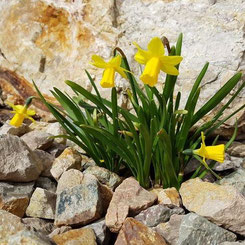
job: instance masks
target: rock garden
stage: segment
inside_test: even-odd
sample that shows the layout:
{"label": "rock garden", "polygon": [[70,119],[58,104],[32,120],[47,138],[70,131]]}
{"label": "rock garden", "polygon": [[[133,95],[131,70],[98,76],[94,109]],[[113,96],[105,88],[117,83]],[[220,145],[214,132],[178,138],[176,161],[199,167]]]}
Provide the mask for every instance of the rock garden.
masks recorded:
{"label": "rock garden", "polygon": [[245,69],[244,40],[244,1],[220,0],[161,0],[87,1],[65,0],[0,1],[0,235],[0,245],[240,245],[245,243],[245,118],[244,73]]}

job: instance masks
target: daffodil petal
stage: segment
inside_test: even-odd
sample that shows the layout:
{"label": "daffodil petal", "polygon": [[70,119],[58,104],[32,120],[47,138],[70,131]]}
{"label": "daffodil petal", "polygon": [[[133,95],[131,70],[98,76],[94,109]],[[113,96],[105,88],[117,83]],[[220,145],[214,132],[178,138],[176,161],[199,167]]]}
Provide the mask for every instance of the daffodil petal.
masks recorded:
{"label": "daffodil petal", "polygon": [[159,37],[155,37],[149,42],[148,47],[148,49],[153,56],[159,56],[157,57],[164,55],[164,47],[162,42],[160,38]]}
{"label": "daffodil petal", "polygon": [[107,67],[107,63],[103,60],[103,58],[97,55],[92,55],[92,59],[93,63],[92,61],[91,64],[99,68],[105,68]]}
{"label": "daffodil petal", "polygon": [[127,70],[120,67],[117,67],[115,70],[124,78],[125,78],[126,80],[127,76],[125,72]]}
{"label": "daffodil petal", "polygon": [[179,72],[176,67],[170,65],[162,64],[161,65],[161,70],[166,73],[170,75],[175,75],[176,77],[179,73]]}
{"label": "daffodil petal", "polygon": [[161,59],[162,64],[165,64],[174,66],[179,64],[183,59],[183,57],[179,56],[163,56],[159,59]]}
{"label": "daffodil petal", "polygon": [[114,57],[107,63],[113,65],[115,67],[120,67],[121,63],[121,56],[118,55]]}
{"label": "daffodil petal", "polygon": [[141,64],[146,64],[147,62],[151,57],[150,53],[148,51],[144,50],[135,42],[132,43],[136,46],[136,47],[138,50],[134,57],[137,62]]}
{"label": "daffodil petal", "polygon": [[35,110],[29,109],[28,109],[26,113],[28,116],[34,116],[36,114]]}
{"label": "daffodil petal", "polygon": [[28,116],[25,117],[27,118],[33,122],[35,122],[35,121],[32,117]]}
{"label": "daffodil petal", "polygon": [[204,136],[204,132],[201,132],[201,135],[202,143],[205,147],[206,146],[205,143],[205,138],[207,137]]}

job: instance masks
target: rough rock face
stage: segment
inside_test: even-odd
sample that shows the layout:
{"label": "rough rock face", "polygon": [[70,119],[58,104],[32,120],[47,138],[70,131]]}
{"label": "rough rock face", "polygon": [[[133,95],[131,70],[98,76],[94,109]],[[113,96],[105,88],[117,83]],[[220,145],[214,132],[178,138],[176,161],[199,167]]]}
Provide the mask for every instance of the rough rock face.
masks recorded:
{"label": "rough rock face", "polygon": [[113,195],[112,199],[108,208],[107,213],[105,218],[107,227],[113,232],[118,232],[120,229],[124,221],[128,215],[135,215],[141,211],[151,206],[157,199],[156,194],[149,192],[140,186],[138,182],[132,177],[131,177],[124,180],[116,189]]}
{"label": "rough rock face", "polygon": [[4,135],[0,137],[0,180],[10,181],[17,182],[28,182],[37,179],[43,169],[43,167],[41,163],[37,157],[23,141],[19,137],[10,135]]}
{"label": "rough rock face", "polygon": [[50,170],[50,172],[55,179],[58,180],[62,174],[63,173],[68,170],[71,169],[76,169],[81,170],[81,161],[82,159],[81,154],[80,154],[75,150],[69,147],[64,150],[60,156],[55,159],[52,166]]}
{"label": "rough rock face", "polygon": [[22,222],[21,224],[21,219],[15,215],[12,214],[4,210],[0,210],[0,241],[2,242],[6,240],[10,236],[16,233],[25,229],[25,226]]}
{"label": "rough rock face", "polygon": [[134,218],[144,224],[149,227],[153,227],[158,225],[160,223],[168,221],[173,214],[183,214],[185,213],[183,209],[178,207],[171,209],[165,206],[166,205],[158,204],[160,205],[155,205],[147,209],[142,211],[137,215]]}
{"label": "rough rock face", "polygon": [[206,218],[212,222],[218,225],[245,236],[245,226],[244,222],[245,218],[245,215],[243,211],[245,208],[245,199],[243,195],[237,191],[234,187],[226,185],[227,186],[221,186],[217,184],[205,182],[202,181],[198,178],[194,179],[190,179],[182,184],[180,190],[180,194],[182,198],[183,204],[186,209]]}
{"label": "rough rock face", "polygon": [[36,188],[30,200],[29,206],[27,207],[26,214],[31,217],[38,217],[48,219],[54,219],[55,214],[56,194],[52,192],[50,192],[44,189],[37,187],[39,188]]}
{"label": "rough rock face", "polygon": [[55,225],[59,226],[64,225],[77,225],[79,224],[84,225],[89,223],[97,219],[99,219],[104,211],[105,206],[104,205],[105,200],[102,201],[102,194],[101,190],[100,185],[97,179],[92,175],[86,174],[81,184],[65,189],[58,193],[57,197],[56,208],[55,221]]}
{"label": "rough rock face", "polygon": [[80,228],[82,229],[71,230],[61,234],[53,236],[52,239],[57,245],[70,245],[74,244],[74,245],[78,244],[87,245],[96,245],[96,238],[94,233],[92,229],[90,228]]}
{"label": "rough rock face", "polygon": [[23,217],[25,213],[27,207],[32,193],[33,192],[34,182],[24,183],[11,183],[1,182],[0,185],[0,209],[6,210],[7,211],[20,217]]}
{"label": "rough rock face", "polygon": [[[184,59],[181,65],[180,81],[177,85],[181,90],[183,98],[185,99],[195,78],[206,61],[210,62],[209,71],[204,80],[199,105],[203,104],[236,71],[245,69],[244,52],[244,14],[245,8],[243,0],[222,0],[218,1],[198,0],[170,0],[166,1],[158,0],[151,1],[147,0],[126,0],[80,1],[32,0],[22,1],[15,0],[11,1],[0,1],[0,41],[1,45],[0,66],[7,69],[0,69],[1,86],[9,100],[17,99],[11,95],[17,93],[20,97],[30,95],[31,85],[27,89],[19,88],[18,77],[22,76],[30,82],[34,80],[42,91],[48,94],[53,85],[63,90],[70,91],[64,83],[66,79],[73,80],[90,89],[84,69],[88,69],[96,78],[96,83],[100,80],[102,72],[98,69],[94,69],[88,62],[94,52],[108,59],[112,48],[118,45],[125,51],[131,64],[135,50],[131,42],[136,41],[144,47],[152,36],[167,36],[171,44],[175,42],[179,33],[183,31],[184,37],[183,53]],[[237,108],[245,102],[244,92],[231,107],[231,111]],[[136,74],[140,71],[135,63],[133,67]],[[101,89],[105,95],[110,96],[109,90]],[[244,121],[240,120],[241,129],[244,133]],[[164,80],[164,75],[160,76],[160,83]],[[122,86],[119,77],[116,84]],[[231,130],[220,132],[230,134]],[[232,125],[232,119],[228,125]],[[124,84],[128,84],[124,79]]]}
{"label": "rough rock face", "polygon": [[210,222],[206,219],[194,213],[190,213],[186,215],[174,215],[171,217],[169,222],[158,225],[155,230],[164,237],[169,244],[174,245],[182,245],[193,244],[198,245],[209,244],[211,240],[213,244],[219,244],[226,241],[236,241],[236,235]]}
{"label": "rough rock face", "polygon": [[146,244],[163,245],[167,245],[167,244],[163,238],[157,233],[140,222],[132,218],[127,218],[124,222],[122,227],[116,240],[115,245],[127,245]]}

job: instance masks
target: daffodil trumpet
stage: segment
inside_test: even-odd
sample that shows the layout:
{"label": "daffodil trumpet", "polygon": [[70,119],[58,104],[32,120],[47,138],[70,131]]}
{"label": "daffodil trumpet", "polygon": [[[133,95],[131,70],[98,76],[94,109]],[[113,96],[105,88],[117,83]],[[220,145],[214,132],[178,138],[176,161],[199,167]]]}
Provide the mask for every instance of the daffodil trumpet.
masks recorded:
{"label": "daffodil trumpet", "polygon": [[103,88],[110,88],[115,87],[115,74],[116,72],[120,74],[122,77],[126,79],[127,77],[126,73],[125,73],[127,70],[121,67],[121,61],[122,59],[120,55],[118,55],[110,59],[110,61],[106,62],[104,61],[102,57],[95,55],[93,55],[91,64],[99,68],[105,69],[104,70],[101,82],[100,83]]}
{"label": "daffodil trumpet", "polygon": [[143,50],[138,44],[134,42],[133,44],[135,45],[138,50],[134,57],[137,62],[145,65],[145,68],[140,78],[143,82],[143,83],[148,85],[152,87],[155,86],[158,80],[158,76],[161,70],[166,73],[170,75],[175,75],[176,77],[179,73],[178,69],[175,66],[179,64],[182,60],[183,58],[180,56],[165,56],[164,46],[162,41],[159,37],[155,37],[149,42],[148,46],[148,50]]}
{"label": "daffodil trumpet", "polygon": [[10,125],[17,127],[20,127],[22,124],[25,118],[26,118],[32,121],[32,122],[36,121],[31,117],[34,116],[36,114],[35,110],[31,110],[27,108],[31,105],[32,100],[34,97],[35,96],[30,96],[32,97],[27,98],[25,105],[15,105],[11,103],[7,103],[11,108],[12,106],[13,111],[10,112],[14,114],[15,114],[11,120],[10,123]]}

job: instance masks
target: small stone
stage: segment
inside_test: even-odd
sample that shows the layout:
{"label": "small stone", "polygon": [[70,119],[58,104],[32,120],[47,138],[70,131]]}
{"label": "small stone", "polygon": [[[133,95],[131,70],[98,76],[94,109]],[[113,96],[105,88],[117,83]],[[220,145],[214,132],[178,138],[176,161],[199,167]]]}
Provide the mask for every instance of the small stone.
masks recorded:
{"label": "small stone", "polygon": [[35,153],[33,153],[23,140],[16,136],[10,135],[4,135],[0,137],[0,180],[10,181],[17,182],[29,182],[37,179],[43,169],[42,163],[37,157]]}
{"label": "small stone", "polygon": [[185,215],[181,215],[173,214],[168,222],[164,223],[161,223],[154,228],[154,230],[164,238],[168,244],[175,245],[179,244],[178,243],[179,237],[179,232],[182,220],[184,216]]}
{"label": "small stone", "polygon": [[36,189],[32,195],[29,205],[27,208],[26,212],[27,216],[34,217],[44,218],[49,219],[54,219],[55,214],[56,194],[52,192],[47,191],[47,190],[40,188],[36,188]]}
{"label": "small stone", "polygon": [[180,207],[181,203],[181,199],[177,190],[175,190],[177,189],[173,187],[171,188],[164,189],[160,188],[154,188],[150,191],[154,193],[158,196],[158,202],[159,204],[172,205]]}
{"label": "small stone", "polygon": [[3,242],[7,240],[9,236],[16,234],[16,233],[25,229],[25,225],[22,223],[21,222],[21,218],[17,217],[17,216],[10,213],[4,210],[0,210],[0,242],[1,240],[2,244],[8,244]]}
{"label": "small stone", "polygon": [[71,169],[69,170],[64,172],[61,176],[58,181],[57,190],[56,192],[59,193],[68,188],[72,188],[73,187],[81,184],[84,176],[84,174],[80,171],[76,169]]}
{"label": "small stone", "polygon": [[234,187],[239,192],[244,196],[245,196],[245,169],[239,168],[241,169],[238,169],[234,172],[224,177],[222,180],[216,182],[218,183],[218,184],[226,186],[226,185],[230,185]]}
{"label": "small stone", "polygon": [[95,222],[93,222],[93,223],[83,227],[84,228],[92,228],[96,236],[96,238],[97,244],[102,245],[108,244],[110,238],[110,234],[107,228],[105,223],[105,219],[103,218]]}
{"label": "small stone", "polygon": [[35,151],[34,149],[34,152],[40,160],[42,162],[43,166],[43,170],[41,174],[41,176],[52,177],[51,172],[50,174],[50,170],[55,159],[55,157],[49,153],[42,150],[40,150],[36,149]]}
{"label": "small stone", "polygon": [[48,235],[50,239],[51,238],[52,240],[53,236],[61,234],[72,229],[72,227],[70,226],[62,226],[60,227],[59,227],[55,229]]}
{"label": "small stone", "polygon": [[12,235],[8,237],[5,244],[17,245],[52,245],[51,241],[45,236],[43,234],[32,231],[26,230],[22,230],[17,233]]}
{"label": "small stone", "polygon": [[150,228],[149,228],[138,221],[132,218],[126,218],[116,240],[115,245],[134,245],[138,244],[159,245],[167,245],[167,244],[164,239],[160,235]]}
{"label": "small stone", "polygon": [[60,156],[65,149],[67,148],[66,145],[57,143],[58,142],[53,142],[52,146],[47,149],[46,152],[50,153],[52,156],[56,158]]}
{"label": "small stone", "polygon": [[[30,130],[34,131],[38,131],[37,130],[45,132],[51,134],[55,136],[60,135],[65,135],[66,133],[66,132],[60,124],[59,122],[50,123],[44,122],[35,122],[30,125]],[[66,143],[66,139],[62,138],[55,138],[54,141],[58,143],[64,144]]]}
{"label": "small stone", "polygon": [[92,158],[88,157],[85,155],[83,155],[81,164],[83,169],[87,169],[89,167],[97,166],[95,162]]}
{"label": "small stone", "polygon": [[56,191],[57,185],[58,184],[47,177],[40,177],[36,180],[35,185],[35,187],[39,187],[48,191],[51,192],[55,193]]}
{"label": "small stone", "polygon": [[28,145],[31,150],[37,150],[35,149],[45,150],[51,146],[54,140],[55,139],[50,138],[51,134],[41,131],[40,131],[36,130],[38,131],[32,131],[25,134],[20,138]]}
{"label": "small stone", "polygon": [[186,215],[173,215],[168,223],[163,223],[157,226],[155,230],[166,239],[166,241],[172,245],[184,245],[193,244],[197,245],[210,244],[210,241],[212,241],[212,244],[219,244],[225,241],[236,241],[236,236],[235,234],[224,229],[212,223],[206,219],[194,213],[190,213]]}
{"label": "small stone", "polygon": [[124,221],[128,215],[136,215],[141,211],[151,206],[157,199],[156,194],[150,192],[141,187],[137,181],[131,177],[124,180],[116,189],[114,193],[111,201],[105,218],[107,227],[113,232],[118,232],[120,229]]}
{"label": "small stone", "polygon": [[47,122],[40,121],[36,121],[32,123],[29,125],[29,130],[32,131],[39,131],[39,130],[41,131],[47,128],[47,127],[49,123]]}
{"label": "small stone", "polygon": [[139,221],[145,225],[149,227],[154,227],[158,225],[160,223],[168,221],[173,214],[183,214],[185,213],[183,209],[178,207],[176,207],[172,209],[162,204],[158,204],[150,207],[145,210],[142,211],[137,215],[133,218]]}
{"label": "small stone", "polygon": [[94,175],[101,183],[106,185],[110,188],[114,190],[121,182],[121,178],[116,174],[112,172],[107,169],[97,166],[90,166],[82,173],[86,173]]}
{"label": "small stone", "polygon": [[9,124],[10,121],[9,120],[1,127],[0,128],[0,135],[9,134],[19,136],[25,135],[24,134],[29,131],[27,130],[29,129],[28,125],[23,123],[20,127],[16,127]]}
{"label": "small stone", "polygon": [[71,148],[66,148],[60,156],[54,160],[53,164],[50,171],[53,177],[57,180],[59,179],[62,174],[66,171],[70,169],[76,169],[81,170],[81,161],[82,159],[81,154],[78,153],[78,152]]}
{"label": "small stone", "polygon": [[[59,122],[54,122],[56,123],[49,123],[47,126],[44,130],[45,131],[48,133],[49,133],[55,136],[60,135],[66,135],[66,133],[65,129],[61,126]],[[54,141],[60,144],[64,144],[66,143],[66,139],[64,138],[55,138]]]}
{"label": "small stone", "polygon": [[85,245],[96,245],[96,238],[93,229],[89,228],[79,228],[81,229],[77,229],[71,230],[61,234],[53,236],[52,239],[57,245],[80,245],[78,244]]}
{"label": "small stone", "polygon": [[227,149],[227,153],[232,156],[239,157],[245,157],[245,142],[242,142],[244,143],[234,141],[231,146]]}
{"label": "small stone", "polygon": [[23,217],[27,208],[32,192],[33,192],[34,182],[24,183],[13,183],[1,182],[0,185],[0,208],[20,217]]}
{"label": "small stone", "polygon": [[223,171],[232,169],[236,169],[240,167],[242,164],[244,160],[244,158],[239,157],[235,157],[231,156],[228,154],[227,153],[224,161],[222,164],[217,162],[213,168],[213,170],[218,171]]}
{"label": "small stone", "polygon": [[194,178],[196,179],[191,179],[185,182],[181,185],[180,192],[182,199],[184,207],[188,210],[206,218],[219,226],[221,226],[241,235],[245,236],[245,222],[244,224],[245,216],[244,210],[245,208],[245,197],[241,194],[233,187],[228,185],[224,186],[219,185],[214,183],[204,182],[198,178]]}
{"label": "small stone", "polygon": [[24,218],[23,217],[22,222],[28,229],[32,231],[41,233],[47,236],[49,234],[54,230],[54,226],[53,223],[47,221],[42,219],[36,218]]}
{"label": "small stone", "polygon": [[55,218],[55,225],[59,226],[66,225],[85,225],[91,222],[100,218],[104,212],[104,200],[102,199],[101,188],[99,183],[95,176],[87,174],[85,174],[81,184],[75,186],[71,188],[65,189],[57,195],[56,211]]}

